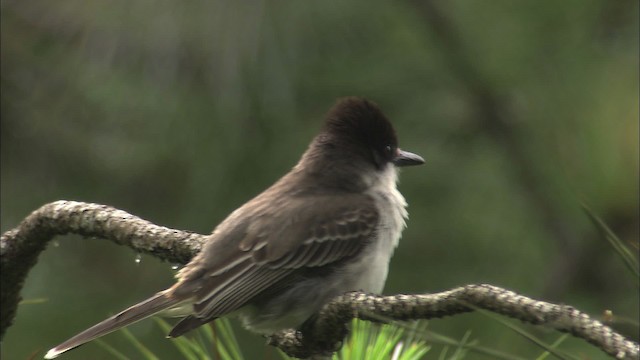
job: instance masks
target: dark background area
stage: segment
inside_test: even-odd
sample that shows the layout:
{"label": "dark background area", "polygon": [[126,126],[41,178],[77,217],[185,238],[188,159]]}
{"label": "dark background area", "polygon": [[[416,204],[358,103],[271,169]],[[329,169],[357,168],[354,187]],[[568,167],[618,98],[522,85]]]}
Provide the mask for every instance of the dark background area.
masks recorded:
{"label": "dark background area", "polygon": [[[9,230],[31,211],[48,202],[63,199],[109,204],[165,226],[207,233],[230,212],[290,170],[320,127],[324,114],[339,96],[360,95],[376,101],[394,122],[403,148],[423,155],[427,165],[403,170],[400,187],[409,203],[410,221],[392,262],[385,293],[434,292],[469,283],[491,283],[540,299],[569,304],[596,316],[608,308],[624,320],[613,325],[628,336],[638,339],[638,289],[621,260],[585,216],[580,203],[588,204],[627,245],[638,251],[638,0],[509,1],[246,1],[2,1],[1,30],[1,231]],[[60,236],[42,255],[22,290],[25,300],[47,300],[22,305],[2,344],[2,359],[25,359],[56,344],[92,324],[173,283],[171,265],[144,255],[138,264],[135,252],[103,240]],[[529,358],[543,352],[501,325],[479,314],[432,321],[429,329],[459,339],[468,331],[479,344]],[[164,358],[176,358],[177,352],[152,320],[130,327],[137,337]],[[238,330],[249,358],[278,357],[258,336]],[[570,338],[560,348],[595,360],[606,356],[583,341]],[[66,359],[109,359],[108,352],[93,343],[70,353]],[[116,332],[104,340],[132,357],[140,357],[131,344]],[[552,343],[560,334],[526,325],[527,330]],[[426,358],[439,356],[438,348]]]}

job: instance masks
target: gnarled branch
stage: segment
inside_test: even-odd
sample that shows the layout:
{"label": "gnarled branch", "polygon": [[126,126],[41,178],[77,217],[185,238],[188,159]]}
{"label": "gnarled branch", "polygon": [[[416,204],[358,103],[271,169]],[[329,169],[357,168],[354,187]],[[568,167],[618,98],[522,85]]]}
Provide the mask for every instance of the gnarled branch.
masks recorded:
{"label": "gnarled branch", "polygon": [[4,337],[5,331],[12,324],[20,299],[20,293],[28,273],[36,263],[39,255],[56,235],[77,234],[89,237],[98,237],[111,240],[118,244],[128,246],[139,252],[153,255],[161,259],[175,263],[185,264],[199,251],[207,236],[203,235],[159,226],[123,211],[105,205],[61,200],[44,205],[30,214],[15,228],[3,234],[0,239],[0,285],[2,289],[0,296],[0,340]]}
{"label": "gnarled branch", "polygon": [[[278,347],[292,356],[304,358],[319,355],[329,354],[339,348],[348,331],[346,325],[353,317],[379,322],[380,316],[400,320],[429,319],[473,311],[475,307],[489,310],[533,324],[542,325],[582,338],[598,347],[608,354],[620,359],[636,359],[639,353],[638,344],[628,340],[608,327],[572,307],[537,301],[491,285],[470,285],[435,294],[382,296],[355,292],[340,296],[324,307],[313,322],[299,330],[282,331],[269,337],[269,344]],[[71,233],[94,237],[102,237],[170,262],[185,264],[198,252],[206,239],[206,235],[161,227],[120,210],[104,205],[67,201],[57,201],[43,206],[24,219],[19,226],[3,234],[0,240],[0,284],[3,290],[0,297],[1,318],[0,325],[0,338],[12,323],[20,297],[20,292],[27,274],[37,261],[37,257],[55,235]]]}
{"label": "gnarled branch", "polygon": [[346,325],[354,318],[378,322],[382,318],[397,320],[411,320],[436,318],[469,312],[477,308],[484,309],[529,323],[544,326],[582,338],[618,359],[638,359],[639,345],[628,340],[605,325],[570,306],[538,301],[492,285],[483,284],[462,286],[448,291],[432,294],[383,296],[358,292],[347,293],[335,299],[323,308],[312,325],[300,331],[288,330],[272,335],[269,339],[269,344],[276,346],[291,356],[305,358],[316,355],[327,355],[339,349],[342,341],[348,332]]}

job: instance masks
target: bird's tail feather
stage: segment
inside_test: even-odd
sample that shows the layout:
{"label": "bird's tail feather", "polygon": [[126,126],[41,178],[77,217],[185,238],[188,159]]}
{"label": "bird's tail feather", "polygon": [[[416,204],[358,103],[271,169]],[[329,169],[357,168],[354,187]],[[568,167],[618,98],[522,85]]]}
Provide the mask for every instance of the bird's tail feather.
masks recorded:
{"label": "bird's tail feather", "polygon": [[130,307],[123,311],[87,329],[48,351],[44,359],[52,359],[67,351],[107,334],[138,321],[142,320],[159,312],[174,306],[182,301],[169,296],[163,291],[150,298]]}

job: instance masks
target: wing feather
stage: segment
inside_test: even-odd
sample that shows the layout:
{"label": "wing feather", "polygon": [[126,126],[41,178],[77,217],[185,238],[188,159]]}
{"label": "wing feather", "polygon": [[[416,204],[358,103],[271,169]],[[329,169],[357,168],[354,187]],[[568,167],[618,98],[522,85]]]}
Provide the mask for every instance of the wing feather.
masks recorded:
{"label": "wing feather", "polygon": [[193,306],[197,317],[206,318],[217,317],[237,309],[244,305],[256,295],[288,274],[289,270],[273,270],[262,267],[262,268],[253,265],[247,271],[243,272],[243,276],[241,281],[228,284],[223,288],[219,289],[215,296],[206,298]]}
{"label": "wing feather", "polygon": [[[236,215],[235,220],[242,219],[242,224],[228,224],[225,220],[212,235],[211,246],[207,246],[199,256],[198,266],[184,271],[180,281],[173,290],[177,292],[190,292],[194,294],[194,314],[180,322],[171,334],[177,336],[199,325],[249,304],[259,293],[272,293],[271,288],[288,287],[295,271],[304,268],[321,268],[352,256],[366,247],[378,224],[379,215],[372,199],[364,195],[351,194],[343,196],[317,200],[324,206],[309,207],[309,202],[302,199],[296,202],[290,200],[283,208],[275,202],[269,207],[249,206],[250,209],[263,209],[254,214]],[[233,214],[238,214],[245,210],[241,208]],[[274,224],[283,224],[278,229]]]}

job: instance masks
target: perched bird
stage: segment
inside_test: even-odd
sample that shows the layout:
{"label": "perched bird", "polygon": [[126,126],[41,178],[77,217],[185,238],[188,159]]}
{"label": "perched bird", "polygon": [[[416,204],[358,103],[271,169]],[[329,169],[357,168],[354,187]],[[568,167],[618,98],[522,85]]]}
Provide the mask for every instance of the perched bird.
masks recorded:
{"label": "perched bird", "polygon": [[174,309],[186,309],[187,315],[169,332],[169,337],[177,337],[217,318],[232,313],[238,316],[246,328],[259,333],[270,334],[280,330],[299,327],[331,299],[346,292],[360,290],[377,293],[382,291],[387,275],[389,261],[399,241],[407,216],[406,201],[397,189],[397,167],[424,164],[421,156],[399,149],[394,128],[376,104],[363,98],[348,97],[339,100],[328,113],[322,130],[313,140],[295,167],[269,188],[230,214],[211,234],[202,249],[177,275],[176,284],[80,333],[50,350],[44,357],[49,359],[113,331],[163,311]]}

